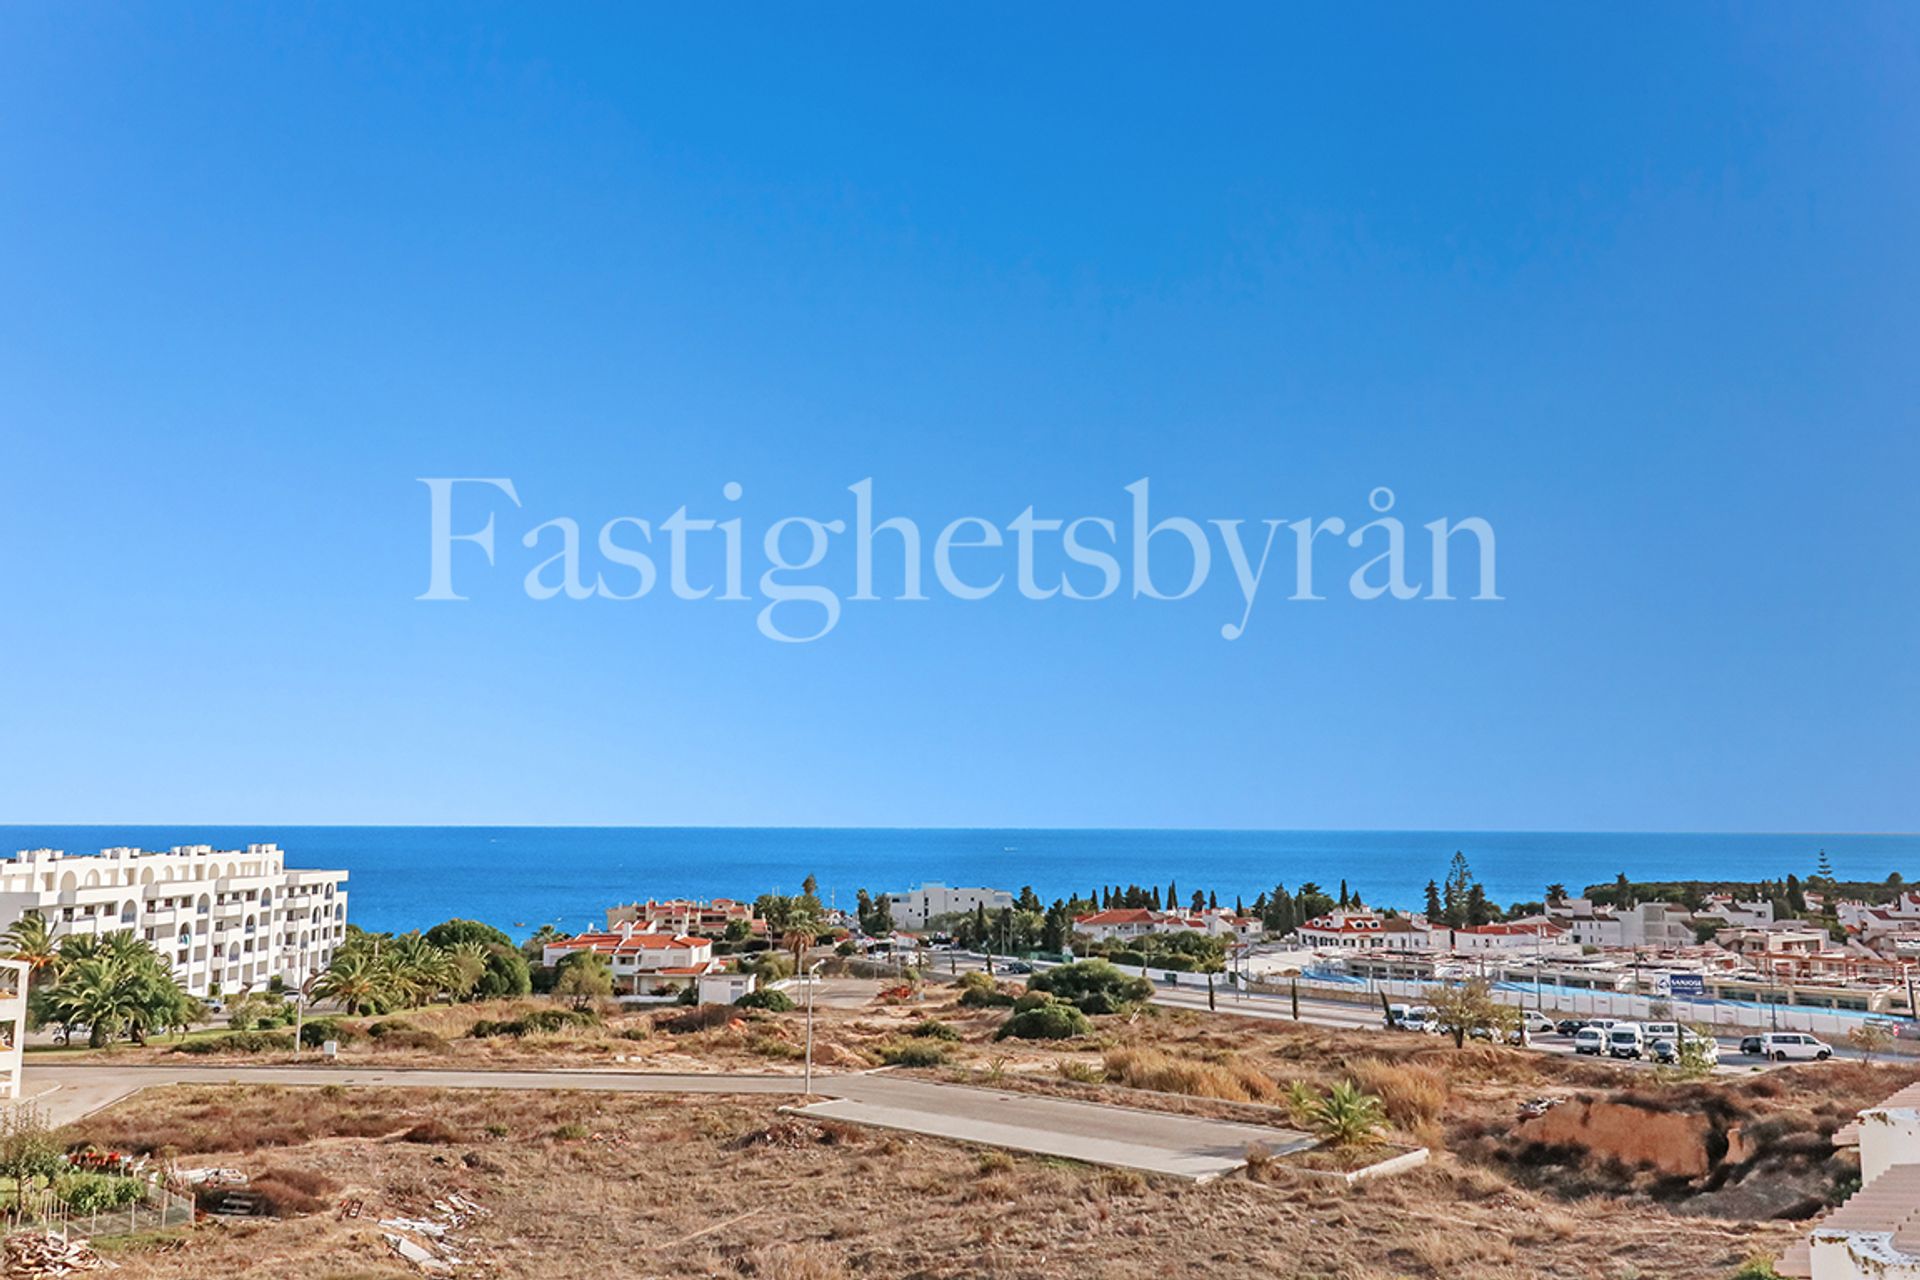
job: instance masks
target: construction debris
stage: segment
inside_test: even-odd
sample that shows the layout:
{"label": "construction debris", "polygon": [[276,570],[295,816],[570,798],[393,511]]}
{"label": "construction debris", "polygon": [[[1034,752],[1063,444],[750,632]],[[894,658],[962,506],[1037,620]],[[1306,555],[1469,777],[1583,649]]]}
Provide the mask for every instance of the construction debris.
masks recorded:
{"label": "construction debris", "polygon": [[10,1280],[50,1280],[86,1272],[114,1269],[116,1265],[102,1258],[90,1248],[88,1240],[68,1237],[62,1233],[29,1231],[7,1235],[1,1248],[4,1255],[4,1275]]}
{"label": "construction debris", "polygon": [[430,1217],[389,1217],[380,1219],[383,1237],[391,1251],[423,1274],[439,1276],[450,1275],[466,1261],[447,1237],[476,1218],[489,1216],[489,1211],[478,1203],[457,1192],[431,1202]]}

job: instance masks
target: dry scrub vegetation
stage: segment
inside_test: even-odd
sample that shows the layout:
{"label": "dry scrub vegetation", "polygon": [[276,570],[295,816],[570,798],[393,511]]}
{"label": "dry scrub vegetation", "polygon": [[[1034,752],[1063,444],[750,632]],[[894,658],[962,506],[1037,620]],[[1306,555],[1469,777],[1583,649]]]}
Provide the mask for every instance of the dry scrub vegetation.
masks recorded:
{"label": "dry scrub vegetation", "polygon": [[1163,1271],[1284,1280],[1387,1280],[1391,1278],[1718,1277],[1784,1238],[1779,1228],[1680,1220],[1602,1201],[1569,1213],[1483,1169],[1449,1165],[1348,1191],[1268,1161],[1256,1175],[1202,1186],[780,1116],[773,1098],[692,1099],[612,1094],[182,1087],[151,1091],[77,1127],[69,1136],[140,1149],[171,1150],[182,1163],[236,1165],[289,1190],[324,1189],[325,1209],[280,1220],[198,1226],[177,1239],[117,1250],[121,1280],[202,1280],[210,1276],[257,1276],[285,1280],[383,1280],[412,1274],[387,1255],[372,1217],[339,1220],[331,1208],[345,1198],[365,1199],[368,1215],[419,1213],[434,1199],[459,1190],[494,1211],[458,1235],[474,1276],[543,1280],[674,1275],[742,1280],[843,1280],[876,1276],[1024,1280],[1120,1280]]}

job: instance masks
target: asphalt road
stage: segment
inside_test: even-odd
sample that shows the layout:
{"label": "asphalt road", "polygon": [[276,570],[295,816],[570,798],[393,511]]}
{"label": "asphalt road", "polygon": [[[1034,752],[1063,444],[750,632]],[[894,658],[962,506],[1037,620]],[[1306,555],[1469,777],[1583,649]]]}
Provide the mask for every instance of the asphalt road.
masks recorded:
{"label": "asphalt road", "polygon": [[[911,1131],[931,1136],[1204,1181],[1242,1166],[1253,1145],[1280,1156],[1315,1144],[1304,1134],[1283,1128],[1132,1109],[873,1073],[815,1075],[815,1094],[828,1100],[794,1108],[801,1113]],[[468,1071],[327,1067],[259,1067],[144,1065],[28,1065],[24,1091],[55,1124],[71,1122],[148,1087],[173,1084],[340,1085],[371,1087],[597,1091],[719,1095],[756,1094],[789,1096],[802,1104],[802,1081],[794,1075],[666,1074],[608,1071]]]}
{"label": "asphalt road", "polygon": [[[1310,1025],[1385,1033],[1383,1014],[1378,1002],[1362,1004],[1301,995],[1299,1021]],[[1214,1013],[1289,1022],[1294,1021],[1290,1000],[1287,996],[1240,993],[1221,984],[1216,992]],[[1737,1074],[1772,1066],[1760,1057],[1739,1053],[1740,1034],[1715,1036],[1721,1050],[1719,1074]],[[1170,1007],[1209,1011],[1204,990],[1159,987],[1152,1003]],[[1532,1036],[1528,1047],[1534,1051],[1572,1056],[1574,1052],[1572,1038],[1555,1035]],[[1652,1069],[1656,1065],[1649,1060],[1609,1059],[1626,1068]],[[1844,1044],[1832,1042],[1836,1059],[1856,1059],[1861,1055]],[[962,956],[957,959],[957,972],[983,969],[982,962]],[[934,967],[941,973],[949,973],[943,953]],[[996,974],[1004,974],[1004,969],[996,964]],[[1025,975],[1011,974],[1008,979],[1018,979]]]}

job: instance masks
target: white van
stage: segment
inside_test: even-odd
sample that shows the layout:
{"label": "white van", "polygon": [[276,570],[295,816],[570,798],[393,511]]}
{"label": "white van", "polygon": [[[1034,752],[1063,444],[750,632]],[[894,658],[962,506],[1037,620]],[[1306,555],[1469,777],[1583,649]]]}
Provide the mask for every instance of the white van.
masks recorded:
{"label": "white van", "polygon": [[1643,1029],[1636,1023],[1618,1022],[1606,1032],[1608,1052],[1611,1057],[1626,1059],[1638,1059],[1644,1056],[1646,1041]]}
{"label": "white van", "polygon": [[1650,1043],[1655,1040],[1666,1039],[1678,1044],[1681,1039],[1681,1026],[1676,1022],[1650,1022],[1643,1024],[1645,1038]]}
{"label": "white van", "polygon": [[1776,1032],[1761,1036],[1760,1052],[1762,1056],[1772,1061],[1781,1062],[1792,1060],[1813,1060],[1824,1061],[1830,1058],[1833,1052],[1831,1046],[1811,1034],[1790,1032]]}
{"label": "white van", "polygon": [[1587,1026],[1575,1033],[1573,1040],[1574,1052],[1581,1055],[1601,1056],[1606,1050],[1607,1032],[1594,1026]]}

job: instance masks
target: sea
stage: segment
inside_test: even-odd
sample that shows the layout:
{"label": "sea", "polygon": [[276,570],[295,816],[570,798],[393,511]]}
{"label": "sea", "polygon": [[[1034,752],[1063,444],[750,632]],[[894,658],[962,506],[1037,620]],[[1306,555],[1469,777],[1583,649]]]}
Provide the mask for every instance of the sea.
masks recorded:
{"label": "sea", "polygon": [[568,931],[600,923],[606,906],[653,897],[750,898],[766,892],[797,893],[808,874],[816,878],[823,901],[851,909],[858,890],[899,893],[928,882],[1018,890],[1030,884],[1045,901],[1114,884],[1176,885],[1183,901],[1196,889],[1246,903],[1280,883],[1293,890],[1308,880],[1335,894],[1343,881],[1371,904],[1419,908],[1428,879],[1443,880],[1457,850],[1497,904],[1539,900],[1552,881],[1578,891],[1624,872],[1632,879],[1752,880],[1811,874],[1823,849],[1841,880],[1883,880],[1891,873],[1920,876],[1920,835],[1207,830],[300,826],[263,824],[239,826],[85,826],[0,825],[0,851],[48,847],[79,855],[121,845],[157,849],[200,843],[228,849],[272,841],[285,849],[288,866],[347,870],[350,922],[373,931],[408,931],[456,917],[481,920],[520,937],[547,923]]}

